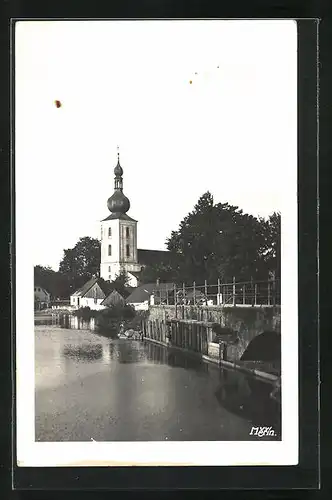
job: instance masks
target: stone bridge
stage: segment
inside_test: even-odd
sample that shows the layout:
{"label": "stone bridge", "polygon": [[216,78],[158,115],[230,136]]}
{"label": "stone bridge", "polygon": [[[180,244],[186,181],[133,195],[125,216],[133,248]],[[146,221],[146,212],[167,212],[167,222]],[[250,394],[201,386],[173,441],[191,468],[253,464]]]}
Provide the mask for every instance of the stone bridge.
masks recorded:
{"label": "stone bridge", "polygon": [[223,348],[223,357],[230,361],[237,361],[241,359],[261,361],[280,361],[280,346],[281,306],[221,306],[151,305],[149,309],[149,314],[143,325],[144,336],[165,345],[170,344],[205,354],[211,357],[219,357],[219,343],[222,342]]}

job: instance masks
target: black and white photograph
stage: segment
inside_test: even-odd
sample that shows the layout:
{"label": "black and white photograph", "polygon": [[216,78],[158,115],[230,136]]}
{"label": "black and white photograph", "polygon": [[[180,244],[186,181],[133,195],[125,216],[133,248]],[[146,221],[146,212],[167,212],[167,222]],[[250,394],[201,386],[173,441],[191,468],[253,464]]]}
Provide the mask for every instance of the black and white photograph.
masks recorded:
{"label": "black and white photograph", "polygon": [[297,465],[298,459],[297,132],[297,24],[292,20],[182,20],[36,21],[24,20],[15,23],[15,136],[16,304],[17,466],[156,465]]}

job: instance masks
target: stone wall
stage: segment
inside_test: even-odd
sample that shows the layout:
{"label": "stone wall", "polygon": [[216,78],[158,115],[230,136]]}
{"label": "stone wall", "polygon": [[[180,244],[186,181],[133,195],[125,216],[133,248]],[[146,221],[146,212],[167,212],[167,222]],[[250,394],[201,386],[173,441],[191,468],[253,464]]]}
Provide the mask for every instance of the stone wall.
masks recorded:
{"label": "stone wall", "polygon": [[[193,334],[192,322],[195,326],[195,322],[218,323],[223,327],[227,327],[235,333],[236,342],[227,342],[227,359],[235,361],[239,360],[251,341],[257,336],[265,331],[274,331],[280,333],[281,323],[281,314],[280,307],[259,306],[253,307],[239,306],[225,307],[215,306],[211,307],[187,306],[150,306],[149,311],[149,316],[146,322],[145,328],[147,337],[167,343],[165,339],[167,335],[167,324],[172,320],[180,320],[176,329],[178,342],[179,332],[187,338],[184,342],[180,342],[182,346],[188,345]],[[212,357],[219,357],[219,345],[213,341],[215,336],[212,331],[211,326],[206,325],[206,334],[202,332],[202,328],[195,328],[194,337],[197,331],[201,332],[199,335],[204,335],[208,341],[207,354]],[[183,320],[189,321],[187,326]],[[194,344],[197,345],[196,339]]]}

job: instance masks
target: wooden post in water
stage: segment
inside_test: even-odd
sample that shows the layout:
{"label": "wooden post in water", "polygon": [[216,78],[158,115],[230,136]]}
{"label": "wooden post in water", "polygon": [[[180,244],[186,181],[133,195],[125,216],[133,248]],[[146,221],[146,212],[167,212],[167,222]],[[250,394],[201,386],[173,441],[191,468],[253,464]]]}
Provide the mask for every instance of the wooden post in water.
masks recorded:
{"label": "wooden post in water", "polygon": [[222,352],[222,343],[220,339],[219,340],[219,366],[221,366]]}
{"label": "wooden post in water", "polygon": [[233,277],[233,306],[237,305],[236,304],[236,284],[235,277]]}
{"label": "wooden post in water", "polygon": [[193,285],[193,300],[195,306],[196,303],[196,285],[194,280]]}
{"label": "wooden post in water", "polygon": [[206,279],[204,285],[205,299],[205,303],[207,306],[208,294],[207,285],[207,281]]}
{"label": "wooden post in water", "polygon": [[245,305],[246,301],[246,295],[245,291],[246,293],[246,287],[244,283],[243,288],[243,305]]}
{"label": "wooden post in water", "polygon": [[257,303],[257,283],[255,283],[254,290],[254,304],[256,307]]}

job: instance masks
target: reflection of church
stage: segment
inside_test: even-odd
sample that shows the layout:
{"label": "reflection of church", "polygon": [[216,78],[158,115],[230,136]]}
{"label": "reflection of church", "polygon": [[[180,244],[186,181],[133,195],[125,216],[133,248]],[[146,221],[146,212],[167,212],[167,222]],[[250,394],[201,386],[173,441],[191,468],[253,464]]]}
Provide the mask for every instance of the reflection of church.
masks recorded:
{"label": "reflection of church", "polygon": [[115,176],[114,181],[114,192],[107,202],[108,209],[111,213],[108,217],[101,221],[101,252],[100,277],[107,281],[113,281],[121,271],[126,271],[129,279],[129,285],[132,287],[138,287],[140,280],[140,274],[144,266],[156,264],[166,259],[168,255],[168,251],[146,250],[137,249],[137,221],[130,217],[127,213],[130,208],[130,202],[123,192],[123,170],[120,164],[119,153],[118,154],[118,160],[114,172]]}

